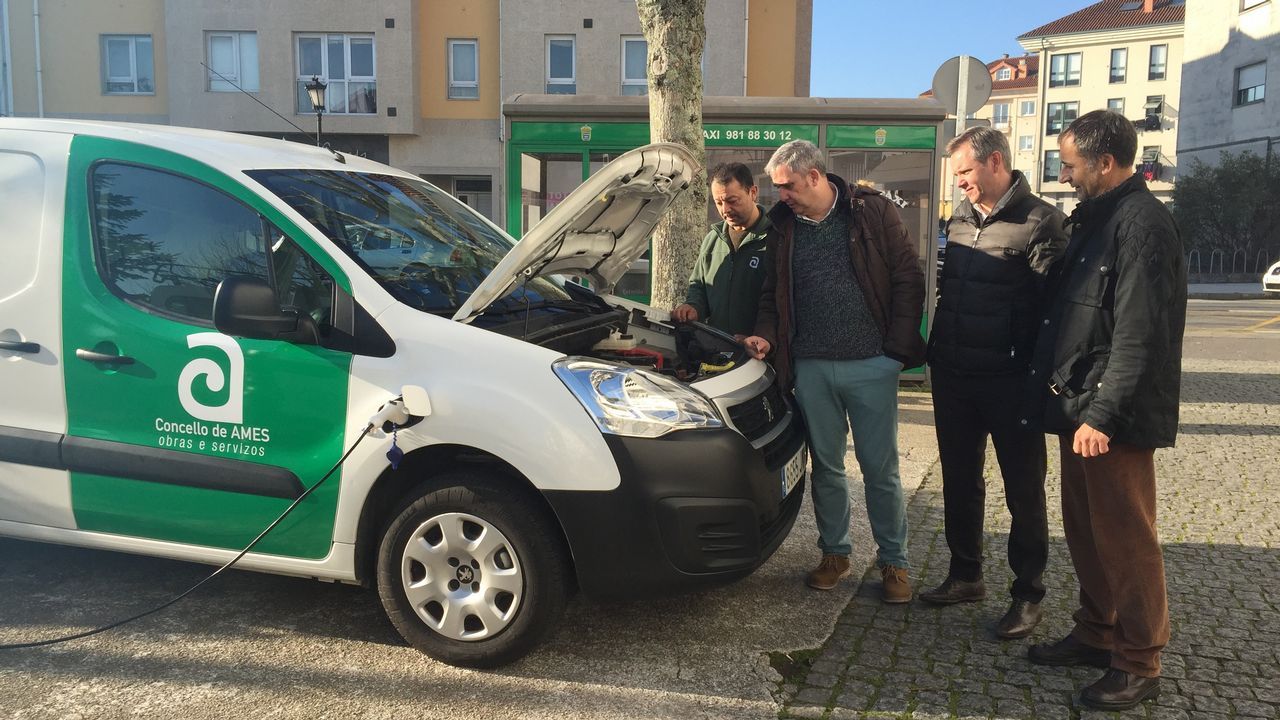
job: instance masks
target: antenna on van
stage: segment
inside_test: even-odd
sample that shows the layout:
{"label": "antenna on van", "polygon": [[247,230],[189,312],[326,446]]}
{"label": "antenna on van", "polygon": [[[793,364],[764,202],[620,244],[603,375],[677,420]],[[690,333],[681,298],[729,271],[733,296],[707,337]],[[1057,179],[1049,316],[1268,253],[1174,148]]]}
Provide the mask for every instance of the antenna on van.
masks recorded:
{"label": "antenna on van", "polygon": [[276,111],[268,105],[247,91],[246,91],[233,81],[212,68],[201,60],[201,65],[224,81],[256,102],[296,129],[302,134],[307,135],[307,131]]}

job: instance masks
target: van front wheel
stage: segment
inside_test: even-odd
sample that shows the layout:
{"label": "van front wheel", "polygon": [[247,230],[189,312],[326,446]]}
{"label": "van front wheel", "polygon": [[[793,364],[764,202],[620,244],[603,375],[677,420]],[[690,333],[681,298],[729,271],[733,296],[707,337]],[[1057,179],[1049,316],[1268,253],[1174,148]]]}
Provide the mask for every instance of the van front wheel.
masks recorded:
{"label": "van front wheel", "polygon": [[422,494],[409,497],[385,531],[379,548],[377,578],[382,605],[394,626],[412,646],[431,657],[453,665],[488,668],[510,663],[527,653],[554,627],[563,611],[568,593],[570,572],[559,534],[538,506],[518,489],[478,473],[457,473],[441,478]]}

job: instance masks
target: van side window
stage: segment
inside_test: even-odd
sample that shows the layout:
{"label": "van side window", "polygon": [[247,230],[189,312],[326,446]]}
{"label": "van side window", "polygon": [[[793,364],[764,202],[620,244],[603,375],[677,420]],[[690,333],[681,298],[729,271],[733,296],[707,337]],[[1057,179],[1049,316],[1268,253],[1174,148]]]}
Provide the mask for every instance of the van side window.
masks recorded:
{"label": "van side window", "polygon": [[160,170],[115,163],[99,163],[92,170],[94,244],[99,271],[104,282],[116,294],[140,306],[190,323],[211,326],[213,299],[218,284],[228,276],[254,277],[269,282],[275,290],[282,308],[309,313],[325,334],[332,316],[333,279],[289,238],[249,207],[208,185]]}
{"label": "van side window", "polygon": [[158,170],[123,164],[100,163],[91,170],[95,254],[102,279],[114,293],[137,304],[204,325],[210,325],[214,292],[219,282],[230,274],[269,280],[263,221],[257,213],[236,200],[202,183]]}

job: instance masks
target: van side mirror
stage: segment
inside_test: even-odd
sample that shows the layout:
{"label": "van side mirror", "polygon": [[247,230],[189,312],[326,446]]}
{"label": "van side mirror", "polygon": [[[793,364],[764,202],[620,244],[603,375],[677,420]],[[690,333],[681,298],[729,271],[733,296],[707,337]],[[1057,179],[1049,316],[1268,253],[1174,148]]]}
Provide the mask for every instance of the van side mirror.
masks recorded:
{"label": "van side mirror", "polygon": [[303,344],[319,344],[318,330],[313,319],[308,315],[291,310],[282,310],[274,291],[267,282],[257,278],[233,276],[220,281],[214,296],[212,319],[216,329],[225,334],[257,339],[277,339]]}

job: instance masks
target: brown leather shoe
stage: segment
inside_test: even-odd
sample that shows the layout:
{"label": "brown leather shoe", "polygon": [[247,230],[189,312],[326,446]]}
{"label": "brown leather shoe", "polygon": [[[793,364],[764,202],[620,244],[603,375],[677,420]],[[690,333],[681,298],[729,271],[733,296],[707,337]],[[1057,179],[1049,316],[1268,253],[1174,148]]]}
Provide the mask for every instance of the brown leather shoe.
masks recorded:
{"label": "brown leather shoe", "polygon": [[913,596],[907,569],[886,565],[880,567],[882,579],[882,601],[891,604],[899,604],[909,602]]}
{"label": "brown leather shoe", "polygon": [[930,590],[924,591],[919,594],[920,600],[937,605],[948,605],[965,602],[974,602],[982,600],[986,597],[985,585],[981,579],[972,582],[960,580],[949,575],[940,585]]}
{"label": "brown leather shoe", "polygon": [[995,634],[1002,639],[1016,639],[1028,636],[1039,623],[1042,617],[1040,604],[1015,598],[1011,603],[1007,611],[997,624]]}
{"label": "brown leather shoe", "polygon": [[831,554],[825,554],[816,568],[807,577],[807,586],[821,590],[830,590],[836,587],[839,581],[850,574],[850,562],[847,556]]}
{"label": "brown leather shoe", "polygon": [[1122,670],[1111,668],[1098,680],[1083,689],[1080,696],[1081,703],[1091,708],[1112,711],[1126,710],[1134,707],[1144,701],[1158,697],[1160,690],[1160,678],[1139,676]]}
{"label": "brown leather shoe", "polygon": [[1028,650],[1027,656],[1031,663],[1049,666],[1081,666],[1086,665],[1101,668],[1110,668],[1111,654],[1109,650],[1093,647],[1078,640],[1071,633],[1056,643],[1032,645]]}

